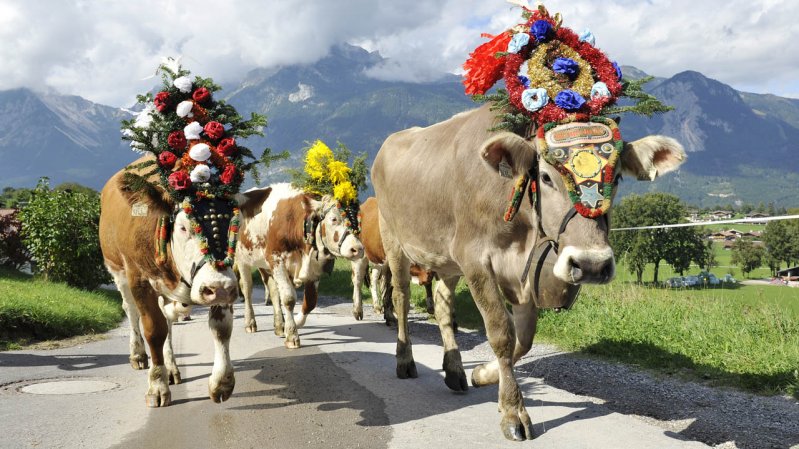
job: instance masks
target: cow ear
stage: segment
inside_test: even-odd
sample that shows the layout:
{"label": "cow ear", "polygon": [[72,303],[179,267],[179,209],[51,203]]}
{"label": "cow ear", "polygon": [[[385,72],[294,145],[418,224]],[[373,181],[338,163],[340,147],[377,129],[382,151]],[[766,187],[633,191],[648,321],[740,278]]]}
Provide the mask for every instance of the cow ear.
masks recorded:
{"label": "cow ear", "polygon": [[674,139],[666,136],[658,135],[654,136],[648,136],[633,142],[626,143],[621,159],[623,173],[630,174],[640,180],[654,181],[658,176],[675,170],[684,162],[687,156],[682,145]]}
{"label": "cow ear", "polygon": [[496,172],[502,176],[512,178],[528,172],[532,165],[536,162],[537,152],[533,144],[525,140],[516,134],[508,132],[503,132],[492,137],[485,141],[480,150],[480,155],[485,163]]}
{"label": "cow ear", "polygon": [[260,213],[263,204],[271,192],[271,187],[263,189],[255,189],[242,193],[236,195],[236,199],[239,205],[239,208],[242,214],[246,218],[250,218]]}

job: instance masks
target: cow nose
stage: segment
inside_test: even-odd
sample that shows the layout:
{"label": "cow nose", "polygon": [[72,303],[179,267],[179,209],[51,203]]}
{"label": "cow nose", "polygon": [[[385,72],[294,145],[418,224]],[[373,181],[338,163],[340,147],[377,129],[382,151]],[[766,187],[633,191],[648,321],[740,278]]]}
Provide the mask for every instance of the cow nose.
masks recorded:
{"label": "cow nose", "polygon": [[574,258],[570,260],[571,266],[570,274],[573,282],[583,284],[587,283],[594,284],[604,284],[610,282],[613,278],[615,274],[615,263],[613,258],[603,259],[590,259],[580,260]]}
{"label": "cow nose", "polygon": [[349,257],[353,259],[357,259],[362,257],[363,255],[363,248],[361,247],[356,247],[354,246],[350,248],[350,253]]}
{"label": "cow nose", "polygon": [[222,303],[228,301],[226,300],[232,296],[235,297],[235,292],[233,295],[226,289],[220,286],[207,286],[202,289],[201,293],[203,298],[205,302],[210,303]]}

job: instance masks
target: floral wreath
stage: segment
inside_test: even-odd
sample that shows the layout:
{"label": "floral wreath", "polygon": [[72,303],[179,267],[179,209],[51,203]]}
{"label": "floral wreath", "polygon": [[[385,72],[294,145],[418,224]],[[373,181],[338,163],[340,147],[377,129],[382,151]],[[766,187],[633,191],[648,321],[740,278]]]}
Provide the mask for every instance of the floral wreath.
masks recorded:
{"label": "floral wreath", "polygon": [[305,191],[315,195],[327,196],[336,201],[336,205],[340,209],[342,218],[348,229],[356,235],[360,233],[361,218],[358,199],[358,192],[365,189],[366,171],[365,154],[356,157],[351,165],[349,165],[350,151],[340,142],[335,152],[321,140],[317,140],[306,149],[304,160],[305,164],[303,170],[293,172],[294,184]]}
{"label": "floral wreath", "polygon": [[[254,169],[257,162],[249,149],[239,144],[236,140],[253,135],[263,135],[261,130],[266,124],[266,118],[254,113],[249,120],[243,120],[233,107],[221,100],[214,99],[214,92],[222,89],[207,78],[190,78],[190,72],[182,68],[178,60],[166,57],[156,72],[161,74],[163,86],[157,94],[138,95],[138,103],[144,107],[133,119],[122,122],[123,139],[130,140],[133,151],[152,154],[154,158],[127,167],[124,180],[127,189],[136,191],[148,188],[159,188],[166,192],[188,216],[192,232],[199,241],[205,260],[220,270],[233,265],[240,216],[234,197],[240,188],[246,172]],[[156,235],[156,257],[162,264],[166,259],[166,246],[169,236],[168,228],[174,217],[160,219]],[[254,161],[245,163],[245,157]]]}

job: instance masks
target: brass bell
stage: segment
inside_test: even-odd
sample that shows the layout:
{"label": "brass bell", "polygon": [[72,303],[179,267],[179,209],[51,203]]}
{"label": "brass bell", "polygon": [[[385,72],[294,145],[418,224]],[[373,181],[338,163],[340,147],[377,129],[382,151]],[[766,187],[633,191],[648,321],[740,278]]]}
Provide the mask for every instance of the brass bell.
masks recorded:
{"label": "brass bell", "polygon": [[217,226],[218,224],[219,223],[215,220],[212,220],[211,223],[212,226]]}
{"label": "brass bell", "polygon": [[204,220],[208,220],[209,219],[209,215],[204,215],[203,218]]}
{"label": "brass bell", "polygon": [[215,227],[211,230],[215,233],[218,233],[219,232],[219,228],[217,227]]}
{"label": "brass bell", "polygon": [[215,219],[217,218],[216,214],[211,214],[210,217],[211,219]]}
{"label": "brass bell", "polygon": [[220,235],[218,234],[214,234],[213,237],[216,241],[217,240],[220,238]]}

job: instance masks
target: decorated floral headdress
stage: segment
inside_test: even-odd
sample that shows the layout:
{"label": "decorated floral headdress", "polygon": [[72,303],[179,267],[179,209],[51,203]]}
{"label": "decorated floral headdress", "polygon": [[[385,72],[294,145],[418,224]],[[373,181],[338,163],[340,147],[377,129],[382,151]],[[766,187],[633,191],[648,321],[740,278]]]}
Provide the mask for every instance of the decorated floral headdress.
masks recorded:
{"label": "decorated floral headdress", "polygon": [[[648,79],[631,82],[623,81],[620,67],[595,46],[595,37],[588,29],[578,34],[563,25],[560,13],[552,16],[542,4],[531,10],[522,0],[508,0],[522,7],[524,22],[496,36],[485,36],[492,39],[476,48],[464,65],[466,93],[495,103],[495,110],[501,110],[498,124],[494,129],[507,129],[529,138],[534,138],[542,157],[560,171],[576,210],[582,215],[591,218],[604,214],[610,207],[613,194],[616,164],[623,149],[623,142],[616,122],[607,115],[628,111],[647,115],[670,110],[652,96],[642,91],[642,86]],[[537,187],[525,173],[517,182],[512,204],[505,218],[511,220],[529,183],[533,192]],[[615,102],[624,95],[636,101],[632,106],[616,107]],[[507,88],[490,95],[485,94],[501,79]]]}
{"label": "decorated floral headdress", "polygon": [[339,143],[337,148],[333,150],[320,140],[317,140],[307,148],[304,160],[305,164],[303,171],[296,170],[292,173],[294,185],[311,194],[328,196],[335,200],[341,211],[346,224],[351,231],[356,234],[360,232],[360,223],[358,193],[366,188],[366,154],[360,155],[354,159],[352,165],[348,165],[351,153],[343,144]]}
{"label": "decorated floral headdress", "polygon": [[[267,164],[277,158],[267,148],[260,160],[256,160],[251,151],[236,141],[252,135],[263,135],[261,130],[266,124],[266,118],[254,113],[249,120],[243,120],[233,107],[222,101],[214,98],[214,92],[221,90],[210,78],[193,77],[175,59],[166,58],[158,69],[164,85],[157,94],[148,93],[137,97],[143,108],[133,120],[122,121],[123,139],[129,140],[134,151],[154,155],[152,159],[128,167],[123,181],[127,190],[157,189],[166,192],[187,215],[192,222],[192,232],[200,239],[201,249],[209,262],[219,269],[233,265],[239,219],[239,212],[234,199],[247,172],[255,170],[255,164],[261,162]],[[160,261],[164,261],[169,219],[162,219],[159,225],[156,253]]]}

